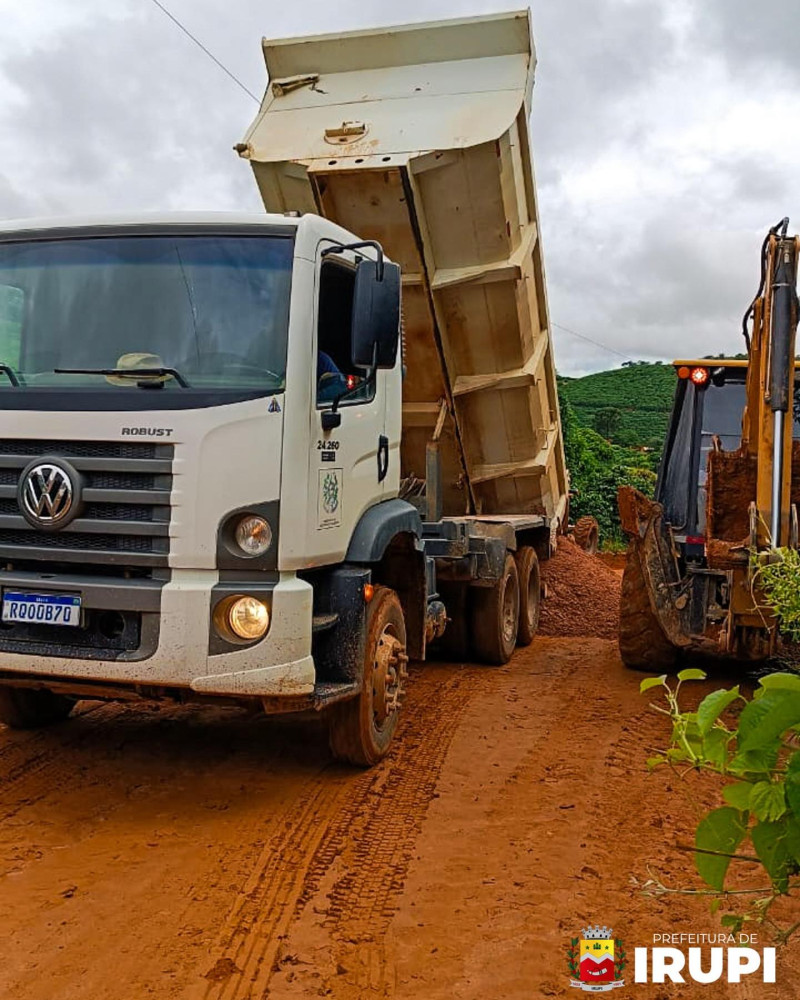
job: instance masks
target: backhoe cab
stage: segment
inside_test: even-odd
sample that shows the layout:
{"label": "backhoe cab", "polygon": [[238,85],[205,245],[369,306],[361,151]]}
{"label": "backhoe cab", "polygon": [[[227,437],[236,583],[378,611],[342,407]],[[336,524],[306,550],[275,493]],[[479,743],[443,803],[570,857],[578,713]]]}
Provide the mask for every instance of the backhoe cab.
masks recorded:
{"label": "backhoe cab", "polygon": [[622,659],[630,668],[656,671],[670,668],[688,654],[759,662],[777,655],[781,641],[776,622],[758,590],[757,561],[770,558],[774,548],[798,546],[797,508],[800,498],[800,434],[794,415],[795,343],[798,314],[796,286],[800,238],[787,235],[788,218],[770,230],[762,247],[761,282],[742,324],[749,360],[700,359],[674,362],[678,379],[674,405],[653,501],[627,486],[619,492],[620,517],[629,542],[622,596],[619,640]]}

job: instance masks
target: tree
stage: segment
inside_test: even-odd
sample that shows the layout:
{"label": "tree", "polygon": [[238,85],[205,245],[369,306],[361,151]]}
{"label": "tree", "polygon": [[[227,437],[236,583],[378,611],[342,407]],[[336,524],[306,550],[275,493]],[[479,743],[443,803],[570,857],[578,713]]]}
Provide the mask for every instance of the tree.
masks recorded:
{"label": "tree", "polygon": [[596,412],[594,418],[594,423],[595,429],[601,436],[607,440],[611,439],[614,433],[619,427],[621,419],[621,415],[620,410],[614,407],[604,407]]}

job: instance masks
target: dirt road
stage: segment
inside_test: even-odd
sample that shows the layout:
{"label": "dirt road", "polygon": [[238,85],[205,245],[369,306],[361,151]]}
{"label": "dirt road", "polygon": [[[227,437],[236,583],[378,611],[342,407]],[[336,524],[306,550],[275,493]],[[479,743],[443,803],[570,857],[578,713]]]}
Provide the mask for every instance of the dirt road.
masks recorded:
{"label": "dirt road", "polygon": [[[36,734],[0,731],[1,996],[6,1000],[132,1000],[144,997],[228,1000],[329,996],[337,998],[520,998],[571,995],[564,954],[566,940],[588,922],[609,923],[629,948],[649,941],[654,930],[718,931],[705,900],[682,896],[643,897],[634,884],[658,872],[671,887],[693,884],[688,857],[673,846],[692,837],[693,808],[663,774],[646,774],[646,746],[663,742],[664,724],[637,693],[638,678],[624,671],[609,640],[539,639],[502,669],[431,664],[415,672],[403,730],[390,760],[369,773],[355,773],[330,764],[320,720],[250,718],[219,709],[156,709],[85,705],[77,719]],[[761,988],[635,987],[636,997],[790,997],[800,969],[796,954],[779,958],[780,993]]]}

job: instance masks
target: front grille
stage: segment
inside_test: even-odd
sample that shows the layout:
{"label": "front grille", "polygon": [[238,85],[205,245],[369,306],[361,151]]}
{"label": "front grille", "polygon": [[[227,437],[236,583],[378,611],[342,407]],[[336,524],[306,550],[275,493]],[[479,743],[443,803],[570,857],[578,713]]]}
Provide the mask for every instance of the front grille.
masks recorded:
{"label": "front grille", "polygon": [[171,446],[157,445],[150,443],[40,440],[14,439],[0,439],[0,455],[17,456],[25,458],[25,464],[33,458],[45,455],[53,456],[57,455],[68,459],[77,457],[104,458],[154,459],[158,457],[157,449],[172,450]]}
{"label": "front grille", "polygon": [[93,471],[86,473],[85,478],[87,487],[112,490],[153,490],[156,486],[156,476],[145,473],[134,473],[112,472]]}
{"label": "front grille", "polygon": [[98,552],[107,551],[116,553],[125,551],[143,553],[154,551],[153,540],[146,537],[105,534],[93,534],[73,532],[69,533],[42,533],[35,531],[11,531],[0,529],[0,550],[6,546],[18,545],[51,549],[77,549]]}
{"label": "front grille", "polygon": [[[119,520],[150,521],[154,520],[154,507],[148,505],[103,503],[86,504],[83,513],[84,518],[100,520]],[[0,498],[0,514],[19,515],[19,506],[16,499]]]}
{"label": "front grille", "polygon": [[[168,566],[170,505],[173,445],[146,443],[0,439],[0,560],[8,564],[57,561],[94,567],[117,567],[121,576],[129,569],[139,575],[154,568]],[[51,532],[35,529],[23,517],[15,499],[21,473],[30,462],[44,457],[67,460],[80,474],[83,482],[83,509],[78,517],[59,531]]]}

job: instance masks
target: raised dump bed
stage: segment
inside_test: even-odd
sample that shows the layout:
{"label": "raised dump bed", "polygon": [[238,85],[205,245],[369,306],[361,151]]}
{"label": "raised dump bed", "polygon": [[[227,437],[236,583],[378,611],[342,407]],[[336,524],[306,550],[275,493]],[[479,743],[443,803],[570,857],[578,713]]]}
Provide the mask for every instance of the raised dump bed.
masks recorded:
{"label": "raised dump bed", "polygon": [[425,478],[427,442],[440,431],[443,514],[542,514],[556,522],[565,518],[567,489],[528,127],[535,59],[527,11],[345,34],[262,42],[270,83],[259,113],[237,151],[250,161],[266,208],[273,212],[297,211],[321,214],[363,238],[378,240],[403,270],[406,375],[403,394],[402,475]]}

